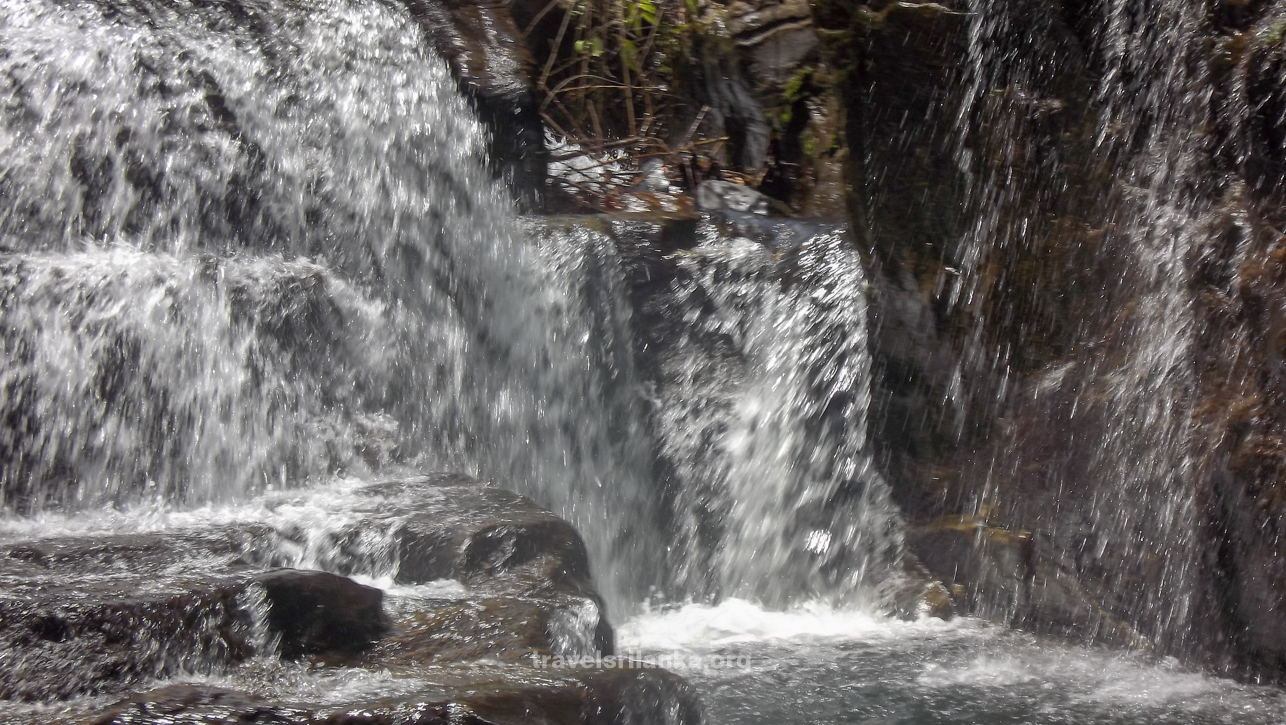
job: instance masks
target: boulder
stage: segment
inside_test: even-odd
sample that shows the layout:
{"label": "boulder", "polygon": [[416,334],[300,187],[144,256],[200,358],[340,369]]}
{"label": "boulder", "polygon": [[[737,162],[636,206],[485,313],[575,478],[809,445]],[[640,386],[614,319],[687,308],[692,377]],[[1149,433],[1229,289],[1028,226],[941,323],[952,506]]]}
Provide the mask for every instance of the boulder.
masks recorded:
{"label": "boulder", "polygon": [[706,211],[731,211],[744,213],[767,214],[771,208],[768,197],[748,187],[730,182],[715,180],[701,182],[696,191],[696,197],[699,208]]}
{"label": "boulder", "polygon": [[179,586],[94,587],[59,586],[5,593],[0,599],[0,700],[50,701],[85,695],[122,692],[140,683],[184,672],[213,671],[244,661],[257,652],[257,634],[242,581],[210,580]]}
{"label": "boulder", "polygon": [[268,604],[267,624],[280,637],[279,652],[282,657],[293,659],[305,654],[348,654],[367,648],[387,630],[388,624],[384,616],[382,591],[327,572],[280,569],[255,576],[254,580],[265,589]]}
{"label": "boulder", "polygon": [[[108,578],[96,575],[87,561],[69,556],[76,542],[51,541],[17,548],[26,554],[37,548],[59,551],[60,557],[81,562],[83,570],[54,570],[52,578],[23,578],[0,598],[0,699],[42,701],[123,690],[147,680],[185,673],[221,671],[266,651],[274,640],[281,656],[293,659],[306,654],[347,655],[367,647],[386,630],[381,591],[326,572],[280,570],[254,575],[230,567],[207,574],[168,575],[161,569],[149,570],[136,558],[129,561],[130,572]],[[87,547],[92,553],[164,551],[164,537],[127,536],[122,543],[107,537]],[[6,579],[14,580],[14,570],[5,570]]]}

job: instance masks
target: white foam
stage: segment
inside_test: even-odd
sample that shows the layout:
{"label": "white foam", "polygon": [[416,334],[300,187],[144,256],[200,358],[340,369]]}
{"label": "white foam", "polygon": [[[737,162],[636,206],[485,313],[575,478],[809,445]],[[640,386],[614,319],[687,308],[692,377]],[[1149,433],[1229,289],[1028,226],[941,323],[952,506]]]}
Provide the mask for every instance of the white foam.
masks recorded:
{"label": "white foam", "polygon": [[340,516],[345,521],[356,521],[362,512],[377,507],[381,499],[364,490],[369,482],[354,478],[338,478],[316,486],[269,491],[256,497],[236,502],[216,503],[190,508],[150,503],[119,509],[106,508],[95,511],[65,512],[44,511],[29,517],[0,517],[0,541],[19,539],[26,540],[75,535],[200,531],[223,525],[251,523],[276,524],[326,524],[327,528],[334,528]]}
{"label": "white foam", "polygon": [[470,593],[468,588],[458,580],[452,579],[441,579],[415,585],[402,585],[395,583],[392,576],[370,577],[355,575],[351,578],[360,583],[382,589],[387,596],[408,599],[460,599],[468,597]]}
{"label": "white foam", "polygon": [[414,677],[399,676],[387,670],[369,670],[357,668],[334,669],[265,659],[253,662],[240,671],[224,674],[195,674],[182,676],[166,681],[157,681],[155,685],[182,683],[246,690],[262,697],[300,701],[322,705],[334,705],[411,695],[427,686],[424,680]]}
{"label": "white foam", "polygon": [[1005,654],[993,652],[977,655],[961,662],[935,662],[927,664],[915,684],[935,689],[982,688],[1008,689],[1018,686],[1060,691],[1072,703],[1117,709],[1179,707],[1188,711],[1231,709],[1237,712],[1279,712],[1282,704],[1282,693],[1266,688],[1253,687],[1182,668],[1173,658],[1159,661],[1127,653],[1041,642],[1030,637],[1005,633]]}
{"label": "white foam", "polygon": [[949,623],[934,619],[906,622],[859,610],[836,609],[814,601],[785,611],[770,611],[750,601],[734,598],[725,600],[717,605],[689,604],[677,609],[644,612],[623,624],[617,631],[618,642],[623,649],[696,652],[721,648],[732,644],[805,642],[886,639],[900,636],[980,626],[975,620],[965,620]]}

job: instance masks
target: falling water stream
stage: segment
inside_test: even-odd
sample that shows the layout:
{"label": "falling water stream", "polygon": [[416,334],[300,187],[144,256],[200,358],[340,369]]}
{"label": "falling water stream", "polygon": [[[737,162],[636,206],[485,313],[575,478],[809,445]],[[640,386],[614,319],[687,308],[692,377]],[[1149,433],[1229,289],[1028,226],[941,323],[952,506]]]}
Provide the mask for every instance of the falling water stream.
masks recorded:
{"label": "falling water stream", "polygon": [[[842,228],[783,226],[755,239],[705,218],[688,248],[646,251],[660,275],[642,274],[646,234],[520,219],[484,167],[484,134],[415,22],[400,4],[375,0],[203,2],[0,0],[0,480],[0,542],[160,531],[180,541],[231,524],[269,529],[261,563],[336,571],[388,589],[394,608],[425,598],[462,596],[456,583],[401,588],[392,582],[388,538],[339,535],[374,510],[364,483],[419,469],[467,472],[529,496],[577,525],[625,651],[653,655],[745,655],[745,667],[673,666],[698,686],[712,722],[1251,723],[1286,717],[1282,694],[1196,674],[1169,660],[1087,649],[1013,633],[971,619],[902,621],[886,615],[905,575],[900,516],[877,467],[867,432],[870,387],[865,272]],[[318,701],[411,692],[424,683],[385,674],[260,663],[228,676],[195,661],[161,677],[215,682]],[[1182,325],[1161,260],[1175,256],[1160,231],[1139,254],[1153,261],[1157,323]],[[1166,403],[1122,381],[1143,416],[1173,416]],[[177,545],[171,574],[200,572],[201,553]],[[1139,364],[1177,375],[1162,351],[1142,346]],[[1140,463],[1144,501],[1166,472]],[[21,721],[35,711],[0,705],[0,717]],[[1149,206],[1154,227],[1175,211]],[[1186,515],[1177,503],[1166,515],[1176,528]],[[1166,627],[1192,615],[1179,603]]]}

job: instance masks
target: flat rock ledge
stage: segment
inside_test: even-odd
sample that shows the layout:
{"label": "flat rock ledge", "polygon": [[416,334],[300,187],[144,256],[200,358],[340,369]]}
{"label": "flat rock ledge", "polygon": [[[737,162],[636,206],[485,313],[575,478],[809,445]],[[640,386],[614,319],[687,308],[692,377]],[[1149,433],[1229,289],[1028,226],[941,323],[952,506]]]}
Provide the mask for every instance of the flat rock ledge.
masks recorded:
{"label": "flat rock ledge", "polygon": [[[250,522],[200,530],[53,538],[0,544],[0,721],[43,723],[381,723],[699,723],[697,694],[680,678],[659,668],[638,666],[540,668],[541,659],[559,655],[589,662],[613,653],[614,636],[590,577],[585,545],[572,526],[522,497],[459,475],[409,476],[362,485],[325,523]],[[392,595],[349,577],[393,583]]]}

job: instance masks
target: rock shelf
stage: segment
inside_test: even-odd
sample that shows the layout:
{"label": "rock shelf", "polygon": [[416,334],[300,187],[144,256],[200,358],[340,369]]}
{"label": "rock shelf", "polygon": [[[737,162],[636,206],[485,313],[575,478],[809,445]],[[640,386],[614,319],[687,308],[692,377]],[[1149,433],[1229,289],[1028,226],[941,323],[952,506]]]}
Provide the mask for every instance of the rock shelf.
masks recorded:
{"label": "rock shelf", "polygon": [[[613,634],[593,585],[583,541],[572,526],[522,497],[460,475],[416,475],[360,486],[343,516],[328,524],[236,523],[199,530],[38,538],[0,545],[0,715],[35,722],[154,723],[220,722],[329,723],[537,722],[542,723],[653,722],[694,723],[700,718],[695,694],[681,679],[660,669],[643,667],[539,669],[540,656],[591,658],[613,654]],[[299,685],[341,671],[364,671],[383,686],[315,698],[317,689]]]}

